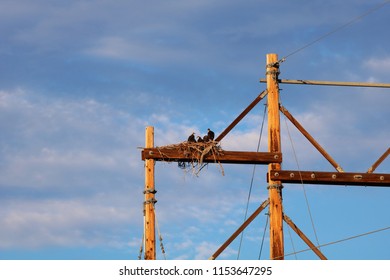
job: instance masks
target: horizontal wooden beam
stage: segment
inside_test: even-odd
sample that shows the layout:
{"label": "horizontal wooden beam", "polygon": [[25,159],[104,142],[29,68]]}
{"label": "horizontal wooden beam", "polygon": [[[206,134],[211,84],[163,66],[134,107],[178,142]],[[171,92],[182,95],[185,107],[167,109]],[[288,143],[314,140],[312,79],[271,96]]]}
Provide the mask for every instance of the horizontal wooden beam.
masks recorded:
{"label": "horizontal wooden beam", "polygon": [[[290,84],[312,85],[333,86],[342,86],[363,87],[369,87],[386,88],[390,88],[390,84],[388,83],[377,83],[357,82],[346,82],[326,81],[305,80],[295,80],[282,79],[278,80],[279,83]],[[265,83],[266,83],[266,79],[260,79],[260,82]]]}
{"label": "horizontal wooden beam", "polygon": [[279,171],[272,171],[268,174],[267,179],[268,177],[272,180],[279,180],[283,183],[296,183],[313,184],[336,185],[370,186],[386,187],[390,187],[390,174],[380,173],[382,174],[369,173],[333,172],[307,171],[277,170]]}
{"label": "horizontal wooden beam", "polygon": [[192,162],[201,160],[203,164],[204,163],[222,163],[245,164],[259,164],[282,163],[282,153],[257,152],[237,151],[226,151],[222,150],[217,153],[219,154],[212,153],[208,153],[204,155],[199,152],[194,152],[188,153],[188,150],[183,150],[179,148],[146,148],[141,151],[142,160],[149,159],[153,159],[157,161],[161,161],[176,162],[180,161],[183,162]]}

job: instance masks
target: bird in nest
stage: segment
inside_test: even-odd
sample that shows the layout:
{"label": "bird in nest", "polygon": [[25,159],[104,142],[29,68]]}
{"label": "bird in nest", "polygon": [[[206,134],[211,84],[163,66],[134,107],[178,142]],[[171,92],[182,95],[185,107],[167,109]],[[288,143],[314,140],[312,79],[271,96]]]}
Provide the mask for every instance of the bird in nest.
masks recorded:
{"label": "bird in nest", "polygon": [[209,142],[214,140],[214,136],[215,136],[214,132],[212,131],[208,128],[208,132],[207,133],[203,138],[203,140],[202,138],[203,142]]}
{"label": "bird in nest", "polygon": [[188,137],[187,141],[192,143],[196,142],[195,136],[195,132],[194,132]]}
{"label": "bird in nest", "polygon": [[208,140],[211,141],[213,141],[215,136],[215,133],[211,130],[209,129],[211,128],[206,129],[208,130],[207,137],[208,135]]}

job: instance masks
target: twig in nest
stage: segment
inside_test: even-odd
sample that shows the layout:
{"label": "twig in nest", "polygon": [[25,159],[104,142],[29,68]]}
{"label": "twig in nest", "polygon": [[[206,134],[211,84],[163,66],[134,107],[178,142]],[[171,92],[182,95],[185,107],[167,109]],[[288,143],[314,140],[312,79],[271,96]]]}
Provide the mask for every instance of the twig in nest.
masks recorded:
{"label": "twig in nest", "polygon": [[[219,164],[221,171],[222,175],[224,175],[224,171],[222,165],[218,160],[218,156],[223,154],[223,151],[219,145],[219,143],[215,141],[209,141],[211,142],[202,143],[182,142],[182,143],[165,146],[162,148],[169,149],[178,149],[187,159],[178,161],[178,167],[184,170],[190,170],[193,174],[197,176],[200,172],[208,163],[204,163],[204,158],[210,155],[212,155],[214,159],[214,162]],[[168,160],[169,162],[169,157],[166,157]]]}
{"label": "twig in nest", "polygon": [[214,158],[215,163],[217,163],[218,162],[221,168],[222,175],[224,175],[224,171],[221,164],[217,159],[218,155],[221,154],[222,150],[218,142],[210,141],[212,142],[202,143],[196,143],[196,145],[193,144],[189,145],[189,148],[192,152],[192,163],[196,162],[192,166],[192,170],[193,172],[197,177],[200,172],[208,163],[204,163],[204,158],[209,155],[212,154]]}

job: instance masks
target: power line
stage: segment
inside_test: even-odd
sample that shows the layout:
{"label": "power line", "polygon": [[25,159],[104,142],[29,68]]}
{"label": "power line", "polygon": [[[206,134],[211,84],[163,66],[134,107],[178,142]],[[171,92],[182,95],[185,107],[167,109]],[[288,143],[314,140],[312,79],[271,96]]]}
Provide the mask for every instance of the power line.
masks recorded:
{"label": "power line", "polygon": [[309,202],[305,186],[302,179],[301,171],[300,166],[297,155],[295,149],[294,143],[291,136],[288,124],[287,123],[287,119],[285,115],[284,116],[285,124],[291,145],[293,153],[296,163],[300,176],[301,180],[301,184],[303,191],[307,208],[311,223],[317,243],[318,247],[320,246],[319,240],[318,237],[313,218],[311,211]]}
{"label": "power line", "polygon": [[368,10],[364,13],[363,14],[356,17],[344,24],[328,32],[316,39],[301,47],[287,55],[282,58],[279,62],[283,62],[289,57],[316,43],[321,40],[343,29],[359,20],[376,11],[380,9],[390,2],[390,0],[388,0]]}
{"label": "power line", "polygon": [[258,260],[262,259],[261,258],[262,253],[263,249],[264,242],[265,238],[265,235],[267,231],[269,218],[269,211],[266,215],[266,223],[264,229],[261,245],[259,252]]}
{"label": "power line", "polygon": [[[389,227],[387,227],[361,234],[349,237],[335,241],[331,242],[318,246],[316,247],[318,248],[327,246],[342,242],[349,241],[349,240],[364,236],[380,232],[381,231],[389,230],[390,229],[390,225]],[[309,249],[307,249],[284,255],[287,256],[288,256],[304,252],[312,250],[310,247]]]}
{"label": "power line", "polygon": [[[256,168],[256,165],[253,165],[253,169],[252,174],[250,186],[248,195],[246,209],[245,213],[244,222],[246,221],[248,212],[249,204],[251,196],[253,185]],[[264,107],[263,118],[260,131],[259,138],[257,146],[257,152],[259,152],[261,142],[262,138],[262,134],[264,126],[265,119],[266,113],[266,106]],[[244,232],[243,230],[240,237],[240,241],[237,256],[237,260],[239,259],[242,245]]]}

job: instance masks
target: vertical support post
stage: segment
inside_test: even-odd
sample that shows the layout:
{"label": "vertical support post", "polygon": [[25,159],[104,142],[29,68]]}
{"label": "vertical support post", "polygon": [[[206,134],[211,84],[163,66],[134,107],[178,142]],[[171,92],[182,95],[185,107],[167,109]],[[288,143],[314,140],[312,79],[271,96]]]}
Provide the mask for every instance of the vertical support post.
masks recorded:
{"label": "vertical support post", "polygon": [[[267,54],[266,79],[267,77],[268,107],[268,151],[280,153],[281,151],[280,122],[279,105],[279,89],[278,82],[279,66],[277,54]],[[271,180],[269,177],[269,187],[268,185],[269,192],[270,236],[270,259],[272,260],[276,259],[280,260],[284,259],[284,248],[283,225],[282,189],[281,181]],[[280,163],[273,163],[268,166],[269,174],[273,171],[282,169]]]}
{"label": "vertical support post", "polygon": [[[144,227],[145,249],[145,260],[156,260],[155,237],[155,216],[154,205],[156,201],[155,199],[155,195],[154,168],[155,161],[152,159],[145,159],[145,184],[144,193],[145,197],[144,206]],[[145,140],[145,148],[154,148],[154,127],[149,126],[146,127]]]}

